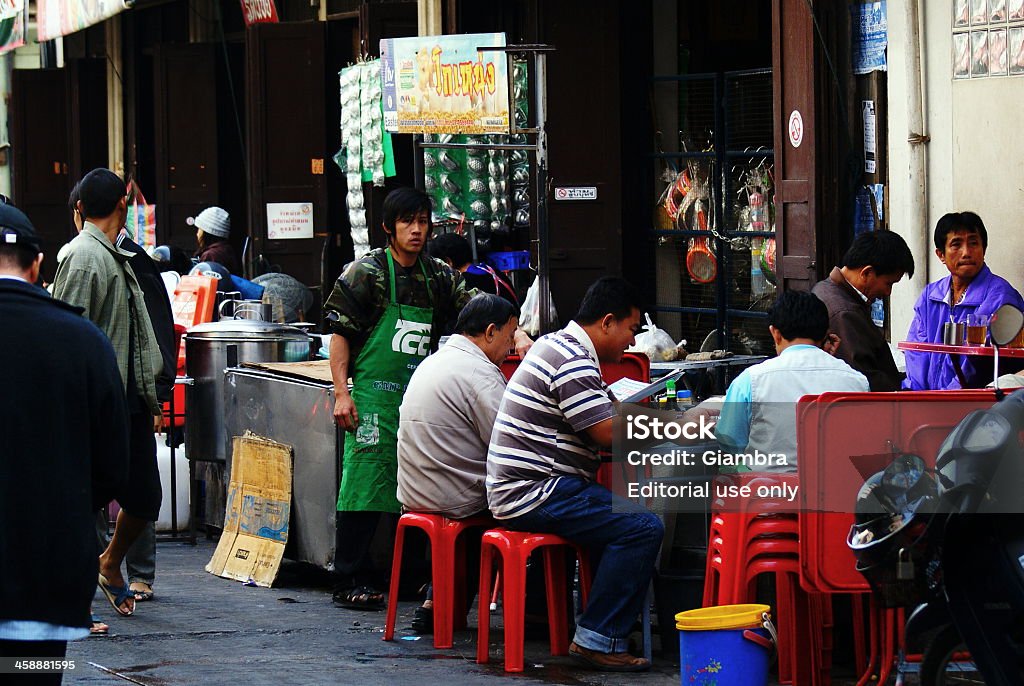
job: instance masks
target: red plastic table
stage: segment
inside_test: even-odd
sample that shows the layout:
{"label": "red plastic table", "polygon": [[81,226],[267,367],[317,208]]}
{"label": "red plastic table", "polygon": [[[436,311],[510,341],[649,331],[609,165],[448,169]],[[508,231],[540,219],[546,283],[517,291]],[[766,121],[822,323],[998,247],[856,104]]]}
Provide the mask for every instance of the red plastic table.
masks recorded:
{"label": "red plastic table", "polygon": [[[990,357],[995,356],[995,348],[990,345],[951,345],[920,342],[902,341],[897,344],[899,350],[950,355],[954,370],[962,387],[967,388],[968,384],[961,368],[959,355]],[[1018,348],[1000,347],[999,352],[999,357],[1016,358],[1024,358],[1024,348]]]}

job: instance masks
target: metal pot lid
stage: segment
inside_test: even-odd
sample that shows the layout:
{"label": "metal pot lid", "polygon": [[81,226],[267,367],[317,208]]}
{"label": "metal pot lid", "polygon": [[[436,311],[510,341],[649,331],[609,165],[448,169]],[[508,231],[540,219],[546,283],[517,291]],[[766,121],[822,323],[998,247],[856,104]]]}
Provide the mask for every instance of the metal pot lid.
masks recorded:
{"label": "metal pot lid", "polygon": [[308,334],[298,328],[278,323],[244,319],[228,319],[220,321],[200,324],[187,329],[186,337],[197,338],[265,338],[269,337],[302,340],[309,340]]}

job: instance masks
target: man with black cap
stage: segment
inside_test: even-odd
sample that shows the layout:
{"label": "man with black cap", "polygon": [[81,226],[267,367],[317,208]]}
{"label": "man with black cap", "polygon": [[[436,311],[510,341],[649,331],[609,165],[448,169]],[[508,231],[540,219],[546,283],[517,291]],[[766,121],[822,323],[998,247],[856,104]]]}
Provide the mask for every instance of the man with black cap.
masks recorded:
{"label": "man with black cap", "polygon": [[79,184],[78,210],[84,220],[83,230],[68,245],[67,253],[58,267],[53,286],[54,297],[84,308],[84,315],[106,333],[114,348],[129,410],[128,430],[130,451],[128,474],[130,486],[115,494],[121,508],[110,544],[100,556],[98,584],[113,608],[124,617],[133,614],[136,603],[120,569],[128,550],[148,523],[158,518],[161,499],[161,488],[153,429],[154,417],[161,413],[154,383],[164,364],[135,272],[128,263],[134,254],[116,247],[116,241],[127,216],[127,196],[124,181],[108,169],[97,169],[88,173]]}
{"label": "man with black cap", "polygon": [[[0,358],[4,363],[4,382],[0,387],[0,517],[7,522],[32,522],[31,526],[0,526],[0,656],[42,659],[63,659],[67,641],[88,636],[97,568],[93,512],[122,488],[127,472],[128,454],[125,398],[112,345],[104,334],[81,315],[81,310],[54,298],[35,285],[43,258],[37,233],[25,215],[11,205],[0,205]],[[61,673],[42,675],[35,683],[61,683]]]}

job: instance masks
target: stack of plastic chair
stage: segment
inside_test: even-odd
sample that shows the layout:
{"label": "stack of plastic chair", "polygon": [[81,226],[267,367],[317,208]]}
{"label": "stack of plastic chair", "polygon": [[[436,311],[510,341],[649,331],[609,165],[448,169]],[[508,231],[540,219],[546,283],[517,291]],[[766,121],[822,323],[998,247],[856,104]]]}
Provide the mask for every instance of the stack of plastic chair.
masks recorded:
{"label": "stack of plastic chair", "polygon": [[[433,594],[434,648],[452,648],[454,629],[466,627],[466,565],[464,540],[461,535],[469,528],[491,526],[495,522],[489,517],[477,517],[462,519],[452,519],[436,514],[406,513],[400,517],[396,532],[385,628],[383,640],[392,641],[394,636],[399,592],[399,585],[405,530],[410,527],[421,529],[430,539],[431,550]],[[486,607],[486,592],[479,601]]]}
{"label": "stack of plastic chair", "polygon": [[[811,661],[806,672],[811,674],[811,683],[825,683],[831,666],[832,624],[830,599],[819,594],[808,596],[799,588],[798,517],[795,504],[783,498],[755,496],[717,501],[710,531],[703,603],[705,607],[756,602],[756,578],[762,574],[773,574],[775,578],[776,604],[775,615],[779,633],[779,683],[797,683],[798,660]],[[729,484],[749,487],[756,495],[758,487],[775,488],[784,485],[791,489],[797,485],[796,475],[783,474],[766,476],[762,473],[747,473],[725,477]]]}
{"label": "stack of plastic chair", "polygon": [[567,604],[566,592],[568,588],[564,554],[567,547],[574,551],[579,563],[580,589],[583,605],[587,602],[591,581],[589,558],[585,550],[556,535],[513,531],[497,528],[485,532],[482,536],[477,662],[483,664],[489,663],[489,607],[485,600],[489,595],[495,551],[501,554],[502,560],[503,607],[506,672],[522,672],[524,660],[526,573],[526,563],[532,553],[539,549],[543,555],[549,626],[551,655],[567,655],[569,646]]}
{"label": "stack of plastic chair", "polygon": [[[204,276],[185,276],[178,279],[171,302],[173,319],[176,326],[182,326],[184,331],[196,325],[212,321],[216,292],[216,279]],[[184,425],[185,409],[185,397],[184,386],[176,384],[173,390],[174,398],[174,416],[171,417],[171,403],[164,403],[163,411],[169,426],[180,427]],[[177,372],[177,376],[185,376],[185,347],[179,338]]]}

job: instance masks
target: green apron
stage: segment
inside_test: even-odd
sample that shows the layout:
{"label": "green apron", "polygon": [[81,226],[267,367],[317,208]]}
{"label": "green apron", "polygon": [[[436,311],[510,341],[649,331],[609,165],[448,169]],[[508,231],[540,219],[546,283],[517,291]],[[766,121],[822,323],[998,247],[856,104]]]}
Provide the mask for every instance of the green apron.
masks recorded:
{"label": "green apron", "polygon": [[346,433],[342,477],[337,504],[337,511],[357,511],[400,512],[400,505],[397,499],[397,439],[399,408],[412,373],[429,352],[433,314],[433,301],[425,268],[421,260],[417,260],[423,273],[431,306],[426,308],[397,304],[395,270],[392,254],[387,250],[390,301],[355,361],[352,371],[353,387],[351,395],[359,416],[359,423],[355,432]]}

